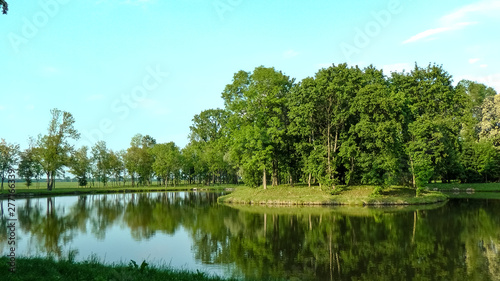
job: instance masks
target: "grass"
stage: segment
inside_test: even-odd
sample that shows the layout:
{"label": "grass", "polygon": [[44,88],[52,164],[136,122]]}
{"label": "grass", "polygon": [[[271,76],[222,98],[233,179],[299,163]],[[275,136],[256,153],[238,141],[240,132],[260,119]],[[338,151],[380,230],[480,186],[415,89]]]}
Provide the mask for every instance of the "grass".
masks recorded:
{"label": "grass", "polygon": [[280,185],[282,186],[269,187],[265,191],[262,187],[256,188],[242,187],[227,195],[218,198],[218,202],[222,203],[245,204],[289,205],[409,205],[428,204],[446,201],[448,196],[436,191],[427,191],[419,196],[415,196],[415,190],[410,188],[394,186],[389,187],[384,190],[381,195],[373,195],[374,186],[357,186],[347,187],[337,195],[332,195],[330,190],[325,190],[317,187],[313,188],[303,186],[291,187],[287,185]]}
{"label": "grass", "polygon": [[1,280],[36,280],[38,281],[69,280],[75,281],[80,280],[94,280],[98,281],[105,280],[146,280],[150,281],[159,280],[170,280],[189,281],[193,280],[208,281],[237,280],[235,279],[228,279],[210,275],[202,272],[192,272],[185,270],[181,270],[173,269],[167,266],[152,266],[144,262],[139,265],[134,261],[130,261],[128,265],[124,264],[115,264],[107,265],[102,263],[96,258],[91,258],[82,262],[76,262],[70,259],[61,260],[57,261],[51,257],[44,258],[40,257],[31,258],[17,257],[15,262],[16,264],[16,272],[9,272],[8,257],[0,257],[0,270]]}
{"label": "grass", "polygon": [[[31,187],[28,189],[24,183],[16,183],[16,189],[15,197],[40,196],[51,196],[83,194],[113,193],[144,192],[167,191],[180,191],[203,190],[219,190],[237,187],[239,185],[231,184],[213,185],[209,186],[203,185],[194,185],[183,184],[175,186],[168,186],[167,188],[154,184],[150,186],[145,186],[133,187],[130,185],[113,186],[109,183],[105,188],[104,186],[84,187],[79,187],[76,182],[56,182],[56,187],[51,191],[47,191],[45,184],[40,183],[40,188]],[[4,190],[0,192],[0,197],[8,197],[10,193],[6,185],[4,185]]]}

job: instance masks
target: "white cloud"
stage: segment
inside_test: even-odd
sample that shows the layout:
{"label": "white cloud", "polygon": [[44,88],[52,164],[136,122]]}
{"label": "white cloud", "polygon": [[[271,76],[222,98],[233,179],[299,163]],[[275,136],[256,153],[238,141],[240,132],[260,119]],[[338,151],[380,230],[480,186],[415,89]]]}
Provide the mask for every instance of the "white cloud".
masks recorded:
{"label": "white cloud", "polygon": [[468,60],[470,64],[473,64],[477,62],[478,60],[479,62],[479,58],[472,58]]}
{"label": "white cloud", "polygon": [[295,57],[299,55],[299,53],[291,49],[289,50],[288,50],[283,53],[283,57],[286,59],[289,59]]}
{"label": "white cloud", "polygon": [[481,68],[485,68],[489,66],[486,64],[481,64],[480,66]]}
{"label": "white cloud", "polygon": [[470,4],[462,7],[458,9],[453,12],[442,17],[441,20],[444,23],[451,23],[464,20],[466,18],[470,15],[479,14],[485,15],[489,15],[497,17],[500,10],[500,0],[484,0],[476,3]]}
{"label": "white cloud", "polygon": [[386,76],[392,72],[402,72],[404,69],[406,72],[410,72],[413,68],[413,66],[408,63],[394,63],[396,64],[384,65],[383,64],[382,68]]}
{"label": "white cloud", "polygon": [[445,32],[457,30],[462,29],[470,25],[476,24],[476,22],[458,22],[460,23],[456,23],[449,26],[442,27],[430,29],[427,30],[419,33],[402,42],[404,44],[415,42],[430,37],[430,36]]}

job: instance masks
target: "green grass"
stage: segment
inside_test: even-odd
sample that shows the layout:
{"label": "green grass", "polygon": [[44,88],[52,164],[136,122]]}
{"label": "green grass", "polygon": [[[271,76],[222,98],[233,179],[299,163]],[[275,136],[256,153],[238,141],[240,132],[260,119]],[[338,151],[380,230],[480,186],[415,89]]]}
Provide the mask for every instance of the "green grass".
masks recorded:
{"label": "green grass", "polygon": [[469,191],[484,192],[500,192],[500,183],[444,183],[446,184],[440,183],[432,183],[425,186],[431,190],[435,190],[436,189],[440,191],[455,191],[466,192],[469,188]]}
{"label": "green grass", "polygon": [[447,196],[439,192],[431,191],[424,192],[419,196],[415,196],[415,190],[410,188],[401,187],[395,186],[387,188],[381,194],[376,196],[372,195],[375,186],[357,186],[347,187],[337,195],[331,195],[331,190],[325,190],[317,187],[313,188],[303,186],[293,187],[282,185],[281,186],[269,187],[265,191],[262,187],[256,188],[242,187],[227,195],[218,198],[218,202],[222,203],[245,204],[291,205],[401,205],[428,204],[440,202],[447,200]]}
{"label": "green grass", "polygon": [[[16,183],[16,191],[15,196],[21,197],[32,196],[42,196],[87,194],[110,193],[147,192],[164,191],[180,191],[203,190],[220,190],[237,187],[239,185],[232,184],[212,185],[208,186],[204,185],[193,185],[183,184],[175,186],[168,186],[167,188],[153,184],[150,186],[145,186],[133,187],[129,185],[112,186],[110,183],[105,188],[101,183],[101,186],[89,187],[79,187],[76,182],[56,182],[56,187],[51,191],[47,191],[45,184],[40,183],[40,188],[33,187],[27,188],[24,183]],[[6,197],[10,194],[6,184],[4,186],[4,190],[0,192],[0,197]]]}
{"label": "green grass", "polygon": [[91,258],[86,261],[80,262],[75,262],[69,259],[57,261],[51,257],[45,258],[38,257],[32,258],[16,258],[16,272],[10,272],[7,257],[0,257],[0,272],[1,280],[36,280],[38,281],[69,280],[75,281],[80,280],[90,281],[91,280],[99,281],[104,280],[146,280],[150,281],[161,280],[173,280],[186,281],[197,280],[204,281],[237,280],[235,279],[228,279],[210,275],[202,272],[192,272],[185,270],[181,270],[173,269],[167,266],[152,266],[145,263],[138,264],[134,261],[129,262],[129,264],[115,264],[107,265],[102,263],[96,258]]}

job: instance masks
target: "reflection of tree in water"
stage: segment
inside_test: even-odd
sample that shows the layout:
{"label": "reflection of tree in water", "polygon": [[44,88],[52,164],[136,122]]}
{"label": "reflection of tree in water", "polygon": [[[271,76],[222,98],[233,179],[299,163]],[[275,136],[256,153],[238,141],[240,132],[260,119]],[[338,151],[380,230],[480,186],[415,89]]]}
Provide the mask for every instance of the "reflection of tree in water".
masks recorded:
{"label": "reflection of tree in water", "polygon": [[[471,208],[459,209],[458,214],[454,205],[439,209],[392,213],[375,212],[371,215],[359,216],[348,216],[334,212],[320,215],[303,215],[273,214],[272,210],[267,214],[257,214],[241,211],[224,211],[224,216],[211,208],[205,214],[204,222],[190,228],[196,257],[206,263],[234,263],[244,276],[257,279],[266,277],[289,278],[298,278],[302,280],[324,280],[351,279],[354,275],[358,280],[417,279],[462,279],[467,275],[472,280],[498,280],[499,261],[498,244],[500,229],[500,222],[495,213],[499,206],[482,211],[485,217],[478,217]],[[463,247],[464,243],[476,246],[484,239],[494,241],[491,237],[495,237],[496,241],[484,246],[479,254],[483,260],[471,256],[470,250]],[[470,244],[457,236],[466,229],[472,231],[464,236],[471,240]],[[478,264],[469,267],[464,266],[467,256]],[[471,216],[472,220],[468,222],[467,216]],[[485,265],[490,271],[484,271]],[[204,213],[197,213],[198,218]],[[478,219],[482,222],[479,226]]]}

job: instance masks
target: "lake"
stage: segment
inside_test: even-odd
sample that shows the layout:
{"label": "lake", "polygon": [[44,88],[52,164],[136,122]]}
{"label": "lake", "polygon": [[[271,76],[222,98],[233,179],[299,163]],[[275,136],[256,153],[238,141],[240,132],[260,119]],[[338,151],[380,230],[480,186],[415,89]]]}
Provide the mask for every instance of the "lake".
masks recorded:
{"label": "lake", "polygon": [[[416,207],[373,208],[361,207],[296,207],[228,206],[216,204],[216,199],[222,193],[200,192],[165,192],[161,193],[92,195],[21,199],[16,200],[18,218],[16,255],[39,256],[51,254],[57,257],[67,257],[69,253],[76,254],[76,260],[85,260],[93,256],[106,263],[135,261],[139,264],[144,260],[153,264],[166,264],[176,268],[202,271],[228,277],[265,278],[269,277],[298,280],[500,280],[500,200],[454,199],[439,205]],[[3,256],[8,253],[6,212],[1,220],[0,245]],[[7,200],[2,200],[2,209],[7,212]]]}

